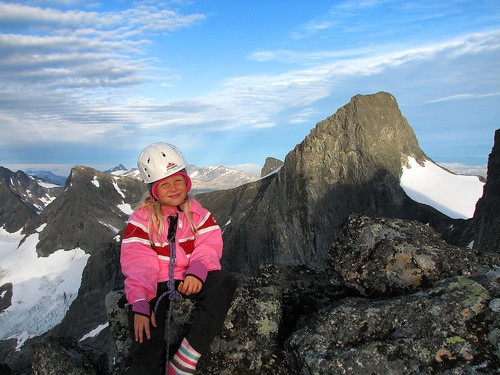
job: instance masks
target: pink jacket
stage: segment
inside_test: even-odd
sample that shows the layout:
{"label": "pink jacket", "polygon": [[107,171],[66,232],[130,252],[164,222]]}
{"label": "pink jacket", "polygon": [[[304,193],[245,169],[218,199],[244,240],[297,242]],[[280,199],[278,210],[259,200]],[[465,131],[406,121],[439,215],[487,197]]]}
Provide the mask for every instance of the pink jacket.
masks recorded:
{"label": "pink jacket", "polygon": [[[167,229],[162,239],[153,236],[153,243],[151,243],[149,233],[152,228],[148,228],[148,209],[144,208],[134,212],[128,222],[123,237],[121,248],[121,262],[122,272],[125,277],[125,291],[128,301],[133,305],[140,301],[149,301],[157,295],[157,283],[169,280],[170,247],[167,240]],[[183,280],[187,274],[195,276],[204,282],[208,271],[221,270],[220,260],[223,246],[221,230],[210,212],[202,207],[196,200],[192,199],[190,210],[194,222],[198,230],[198,234],[195,238],[184,212],[172,207],[163,206],[163,212],[165,216],[178,214],[178,221],[175,244],[176,256],[176,266],[174,272],[174,279]]]}

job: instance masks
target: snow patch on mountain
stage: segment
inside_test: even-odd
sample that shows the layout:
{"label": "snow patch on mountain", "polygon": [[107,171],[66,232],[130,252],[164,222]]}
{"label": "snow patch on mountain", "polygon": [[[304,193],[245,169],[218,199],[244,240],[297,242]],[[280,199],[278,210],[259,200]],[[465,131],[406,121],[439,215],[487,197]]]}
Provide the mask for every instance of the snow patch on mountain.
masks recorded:
{"label": "snow patch on mountain", "polygon": [[43,208],[40,209],[42,210],[49,204],[57,198],[55,196],[51,196],[47,194],[45,196],[40,198],[40,200],[43,204]]}
{"label": "snow patch on mountain", "polygon": [[134,210],[132,209],[131,205],[123,202],[123,203],[118,205],[117,207],[123,212],[128,215],[132,215],[132,214]]}
{"label": "snow patch on mountain", "polygon": [[52,188],[56,188],[61,186],[51,183],[45,182],[39,179],[35,179],[35,180],[38,184],[39,185],[48,189]]}
{"label": "snow patch on mountain", "polygon": [[91,338],[97,336],[100,332],[109,326],[109,323],[105,323],[105,324],[98,325],[97,327],[88,333],[86,334],[79,340],[80,342],[86,340],[84,339]]}
{"label": "snow patch on mountain", "polygon": [[120,230],[117,228],[116,228],[110,224],[100,221],[98,221],[100,224],[106,227],[111,230],[115,233],[119,233]]}
{"label": "snow patch on mountain", "polygon": [[121,189],[119,187],[117,183],[116,177],[115,179],[113,179],[112,183],[115,189],[122,197],[123,198],[125,199],[125,195]]}
{"label": "snow patch on mountain", "polygon": [[[90,256],[78,248],[69,251],[59,250],[46,257],[39,257],[36,251],[36,246],[38,242],[38,233],[31,235],[20,245],[19,244],[22,238],[21,231],[11,234],[0,227],[0,285],[7,283],[13,283],[13,293],[11,305],[0,314],[0,340],[13,338],[17,339],[16,351],[20,348],[27,339],[43,334],[61,322],[70,306],[77,297],[83,271]],[[43,230],[43,226],[37,230]]]}
{"label": "snow patch on mountain", "polygon": [[426,204],[431,206],[454,219],[467,219],[473,217],[476,203],[482,195],[484,183],[476,176],[466,176],[453,174],[437,165],[431,161],[426,160],[424,166],[420,165],[414,158],[408,157],[409,167],[403,167],[403,171],[400,184],[408,196],[417,202]]}

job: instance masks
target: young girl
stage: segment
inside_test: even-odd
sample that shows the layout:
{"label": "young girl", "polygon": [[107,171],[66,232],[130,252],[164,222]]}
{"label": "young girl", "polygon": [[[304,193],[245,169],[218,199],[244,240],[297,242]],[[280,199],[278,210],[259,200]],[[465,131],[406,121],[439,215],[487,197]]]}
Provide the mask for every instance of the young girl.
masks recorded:
{"label": "young girl", "polygon": [[[231,275],[221,270],[220,260],[223,246],[221,230],[213,216],[188,194],[191,188],[191,181],[185,170],[187,164],[180,151],[174,146],[164,143],[155,143],[145,148],[138,158],[138,166],[142,179],[147,185],[149,190],[142,202],[129,219],[123,237],[121,249],[121,265],[125,280],[125,290],[127,299],[131,305],[130,323],[133,342],[130,352],[131,366],[127,374],[147,375],[152,374],[194,374],[199,357],[205,353],[215,336],[222,327],[236,287],[236,282]],[[169,351],[165,346],[165,328],[170,326],[171,302],[182,297],[197,301],[197,307],[192,324],[178,351],[169,362],[164,353]]]}

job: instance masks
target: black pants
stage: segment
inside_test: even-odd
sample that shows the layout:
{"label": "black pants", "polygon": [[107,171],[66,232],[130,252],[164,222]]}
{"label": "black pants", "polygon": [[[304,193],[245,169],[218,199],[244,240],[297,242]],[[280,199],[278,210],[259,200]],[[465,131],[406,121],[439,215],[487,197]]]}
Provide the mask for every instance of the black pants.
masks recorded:
{"label": "black pants", "polygon": [[[200,292],[183,297],[197,302],[197,306],[191,326],[186,338],[192,347],[201,354],[205,353],[218,332],[222,329],[226,315],[230,307],[237,283],[232,275],[224,271],[210,271]],[[168,297],[164,297],[157,308],[156,317],[157,328],[150,325],[151,339],[144,338],[143,343],[135,342],[134,323],[134,313],[130,310],[129,319],[129,325],[133,342],[130,351],[131,366],[127,373],[129,375],[155,375],[163,373],[165,365],[165,336],[166,320],[170,302]],[[150,302],[152,311],[158,297],[167,290],[167,282],[158,283],[157,296]]]}

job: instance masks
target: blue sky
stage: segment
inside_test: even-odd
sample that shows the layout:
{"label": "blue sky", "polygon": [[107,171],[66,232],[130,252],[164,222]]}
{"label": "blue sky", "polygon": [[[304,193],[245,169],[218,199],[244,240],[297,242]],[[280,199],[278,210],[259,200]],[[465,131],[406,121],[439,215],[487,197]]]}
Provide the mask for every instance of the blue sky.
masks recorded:
{"label": "blue sky", "polygon": [[183,151],[188,162],[200,166],[223,165],[259,171],[268,155],[282,160],[321,121],[334,113],[355,95],[386,91],[395,96],[402,112],[414,130],[424,152],[436,162],[485,165],[492,147],[494,131],[500,127],[500,0],[457,1],[451,0],[416,1],[394,0],[322,1],[275,0],[233,1],[226,0],[160,1],[96,1],[58,0],[0,1],[0,165],[13,169],[48,169],[65,176],[73,165],[83,165],[104,170],[121,163],[133,169],[140,151],[151,142],[163,141],[175,144]]}

